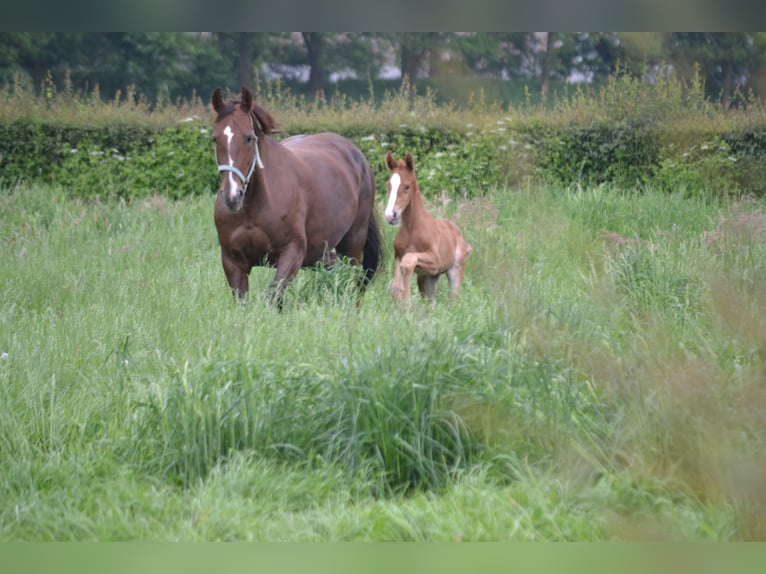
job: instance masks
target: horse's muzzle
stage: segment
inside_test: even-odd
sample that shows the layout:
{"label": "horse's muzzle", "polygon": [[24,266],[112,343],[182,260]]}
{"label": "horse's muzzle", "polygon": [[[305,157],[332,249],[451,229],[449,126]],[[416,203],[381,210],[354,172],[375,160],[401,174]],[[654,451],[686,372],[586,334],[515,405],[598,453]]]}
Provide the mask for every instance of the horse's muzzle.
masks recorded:
{"label": "horse's muzzle", "polygon": [[389,224],[393,226],[398,224],[400,220],[400,215],[396,212],[393,212],[389,213],[385,213],[384,215],[386,220]]}
{"label": "horse's muzzle", "polygon": [[220,189],[220,194],[225,204],[232,212],[236,212],[240,211],[244,203],[244,189],[238,186],[233,187],[225,186]]}

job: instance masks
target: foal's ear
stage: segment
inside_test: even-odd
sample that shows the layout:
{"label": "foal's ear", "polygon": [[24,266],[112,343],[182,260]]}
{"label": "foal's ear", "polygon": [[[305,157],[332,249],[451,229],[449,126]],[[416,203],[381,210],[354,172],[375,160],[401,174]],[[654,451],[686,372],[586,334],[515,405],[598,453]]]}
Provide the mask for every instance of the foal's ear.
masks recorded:
{"label": "foal's ear", "polygon": [[212,95],[211,99],[211,103],[214,111],[218,112],[223,105],[223,99],[220,88],[216,88]]}
{"label": "foal's ear", "polygon": [[386,155],[385,159],[386,161],[386,165],[390,171],[393,171],[397,166],[397,164],[393,156],[393,154],[391,150],[389,150]]}
{"label": "foal's ear", "polygon": [[241,101],[240,105],[245,111],[249,113],[252,109],[253,105],[253,96],[250,90],[244,86],[242,86],[241,91]]}
{"label": "foal's ear", "polygon": [[415,172],[414,171],[414,161],[412,156],[410,152],[407,152],[405,158],[405,164],[408,170]]}

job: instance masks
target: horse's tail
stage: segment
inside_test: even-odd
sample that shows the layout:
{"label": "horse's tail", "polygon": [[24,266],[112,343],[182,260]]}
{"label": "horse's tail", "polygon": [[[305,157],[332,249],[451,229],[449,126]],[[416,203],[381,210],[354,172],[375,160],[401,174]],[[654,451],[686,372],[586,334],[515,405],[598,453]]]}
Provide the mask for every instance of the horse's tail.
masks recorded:
{"label": "horse's tail", "polygon": [[382,263],[382,243],[380,230],[376,214],[375,203],[373,200],[369,219],[367,236],[363,250],[363,258],[362,265],[364,273],[364,278],[361,286],[364,290],[367,285],[371,282]]}
{"label": "horse's tail", "polygon": [[374,175],[367,159],[358,148],[354,147],[361,174],[361,180],[359,190],[359,200],[361,205],[369,200],[369,214],[366,239],[362,251],[362,268],[363,274],[359,281],[359,286],[363,294],[382,264],[383,257],[381,232],[376,213],[376,183]]}

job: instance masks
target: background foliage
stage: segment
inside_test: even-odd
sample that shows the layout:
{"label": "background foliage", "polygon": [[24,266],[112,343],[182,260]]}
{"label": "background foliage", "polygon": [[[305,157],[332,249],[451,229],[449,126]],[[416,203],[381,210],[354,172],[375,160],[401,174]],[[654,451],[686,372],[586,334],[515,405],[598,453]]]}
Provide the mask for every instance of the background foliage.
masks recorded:
{"label": "background foliage", "polygon": [[[446,101],[420,83],[352,99],[343,93],[308,96],[279,81],[258,82],[256,98],[282,122],[281,136],[329,129],[345,134],[362,147],[383,186],[385,150],[414,153],[430,210],[455,219],[474,248],[460,298],[452,307],[441,289],[435,306],[417,300],[404,310],[389,296],[390,252],[360,306],[352,295],[356,274],[349,266],[301,271],[289,289],[284,313],[274,312],[262,296],[274,270],[254,269],[248,303],[234,305],[221,268],[209,197],[217,185],[206,98],[151,102],[131,89],[107,99],[97,90],[79,92],[46,75],[42,91],[17,78],[0,95],[0,407],[0,540],[764,540],[764,416],[765,282],[763,181],[764,110],[757,98],[742,95],[732,106],[710,96],[703,75],[657,74],[651,82],[634,68],[615,70],[602,83],[559,92],[554,100],[524,98],[505,105],[475,83],[462,101]],[[404,36],[410,66],[445,37]],[[487,38],[471,38],[472,60],[480,64]],[[390,246],[395,229],[384,226],[385,244]]]}
{"label": "background foliage", "polygon": [[[670,74],[649,85],[628,73],[618,72],[599,88],[582,88],[559,98],[554,107],[534,103],[504,107],[486,97],[480,87],[464,106],[440,103],[432,90],[420,94],[405,83],[399,90],[386,92],[383,99],[351,100],[340,94],[327,98],[306,98],[278,82],[260,84],[255,96],[282,124],[278,137],[329,130],[343,134],[356,143],[372,163],[381,190],[387,173],[382,159],[388,148],[400,155],[409,150],[416,158],[419,176],[428,196],[475,197],[498,185],[518,186],[532,180],[566,185],[611,183],[623,188],[638,188],[651,182],[670,192],[761,195],[765,192],[766,114],[758,100],[749,100],[741,108],[726,110],[708,100],[700,75],[691,85]],[[208,105],[199,99],[182,105],[149,106],[133,92],[109,102],[52,89],[39,97],[17,84],[0,95],[0,160],[4,181],[11,183],[22,180],[55,183],[79,197],[121,197],[127,199],[159,194],[175,198],[212,192],[218,182],[209,134],[213,118]]]}

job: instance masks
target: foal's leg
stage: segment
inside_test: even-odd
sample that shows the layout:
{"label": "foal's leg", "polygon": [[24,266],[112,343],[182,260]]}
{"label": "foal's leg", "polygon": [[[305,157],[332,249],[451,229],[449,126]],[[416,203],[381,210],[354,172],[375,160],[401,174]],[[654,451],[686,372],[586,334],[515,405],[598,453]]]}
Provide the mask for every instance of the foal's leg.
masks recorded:
{"label": "foal's leg", "polygon": [[[419,268],[425,275],[438,276],[439,272],[438,263],[434,255],[428,252],[419,252],[417,253],[407,253],[402,258],[400,266],[403,278],[404,300],[408,304],[410,300],[411,277],[415,269]],[[420,279],[417,280],[422,294],[423,290],[420,285]],[[434,282],[432,291],[435,290],[436,283]]]}
{"label": "foal's leg", "polygon": [[461,239],[458,243],[455,260],[452,266],[446,271],[450,288],[451,301],[455,301],[460,291],[464,276],[467,257],[472,253],[472,247],[468,243]]}
{"label": "foal's leg", "polygon": [[394,266],[394,277],[390,289],[393,296],[404,301],[405,298],[404,283],[404,278],[401,263],[401,258],[396,258]]}
{"label": "foal's leg", "polygon": [[453,302],[456,299],[460,291],[464,275],[464,266],[463,262],[457,262],[446,271],[450,292],[450,297]]}
{"label": "foal's leg", "polygon": [[430,300],[434,300],[437,285],[440,275],[429,275],[419,274],[417,278],[418,286],[419,290],[422,295]]}

